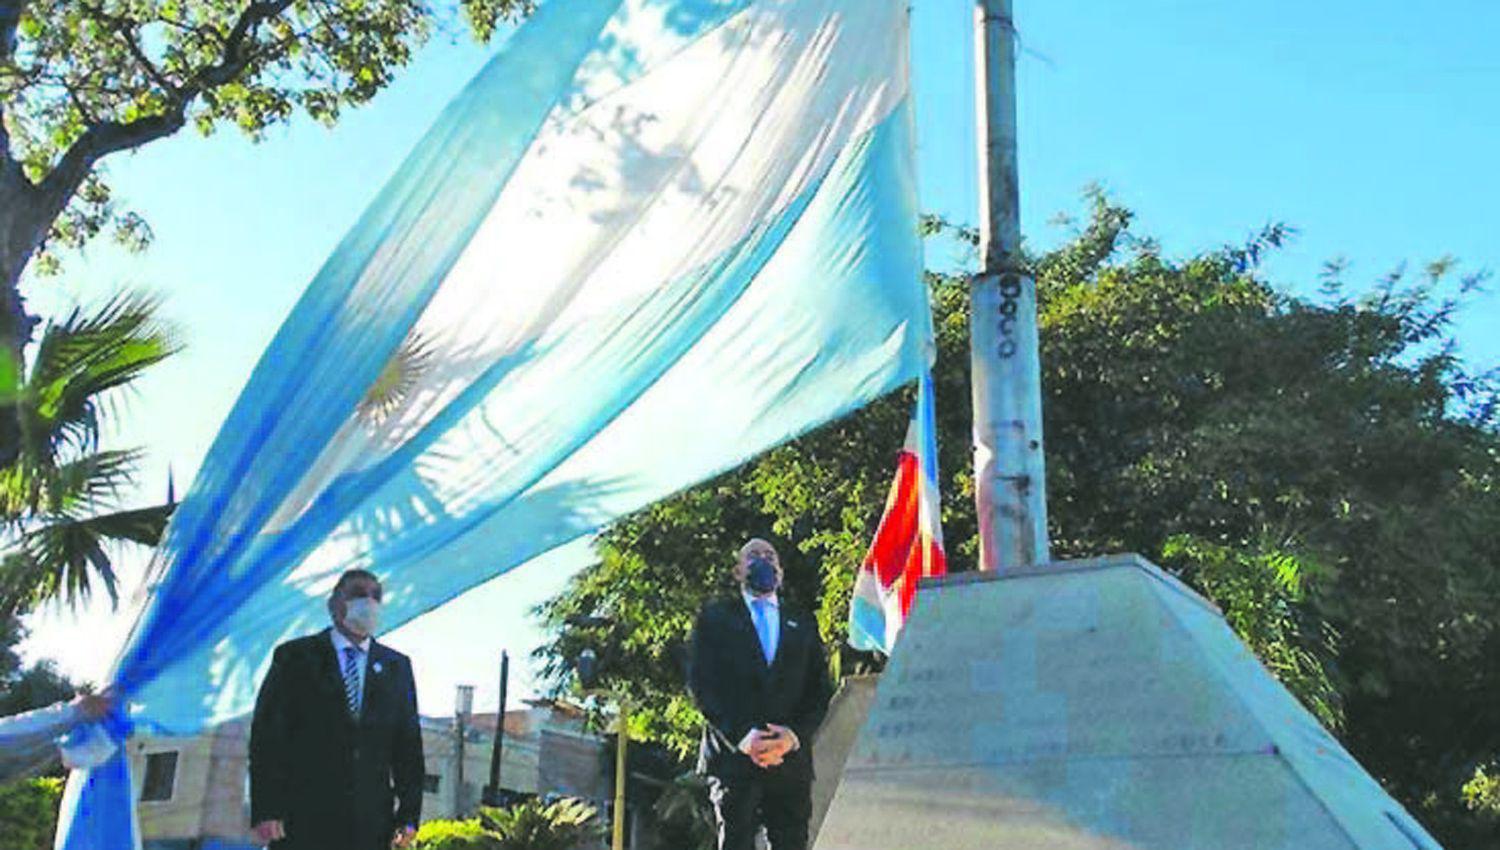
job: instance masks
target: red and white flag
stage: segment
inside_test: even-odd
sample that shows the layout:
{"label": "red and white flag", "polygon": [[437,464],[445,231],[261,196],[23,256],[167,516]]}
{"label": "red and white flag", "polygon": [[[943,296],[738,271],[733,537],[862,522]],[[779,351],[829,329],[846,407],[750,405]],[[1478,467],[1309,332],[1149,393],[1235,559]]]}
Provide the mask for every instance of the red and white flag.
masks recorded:
{"label": "red and white flag", "polygon": [[946,561],[941,532],[933,396],[930,373],[922,378],[915,408],[884,513],[856,580],[850,611],[849,643],[857,649],[879,651],[889,655],[910,611],[919,579],[946,574]]}

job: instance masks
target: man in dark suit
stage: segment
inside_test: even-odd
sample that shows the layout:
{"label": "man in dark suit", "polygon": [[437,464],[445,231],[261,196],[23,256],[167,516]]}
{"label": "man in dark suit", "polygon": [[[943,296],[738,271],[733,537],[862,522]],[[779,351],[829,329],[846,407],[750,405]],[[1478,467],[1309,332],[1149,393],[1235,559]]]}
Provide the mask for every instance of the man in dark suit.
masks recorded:
{"label": "man in dark suit", "polygon": [[353,569],[340,577],[327,604],[333,627],[279,646],[257,699],[250,738],[251,819],[256,839],[278,850],[384,850],[409,844],[420,818],[424,775],[424,761],[412,670],[409,658],[374,641],[382,590],[374,574]]}
{"label": "man in dark suit", "polygon": [[803,850],[807,847],[813,773],[811,744],[831,699],[831,683],[814,618],[783,603],[778,594],[783,572],[774,548],[765,540],[753,539],[741,549],[733,574],[741,589],[733,597],[710,604],[702,611],[694,630],[689,675],[690,688],[706,720],[698,770],[708,776],[719,829],[719,850],[752,850],[761,824],[765,826],[772,850]]}

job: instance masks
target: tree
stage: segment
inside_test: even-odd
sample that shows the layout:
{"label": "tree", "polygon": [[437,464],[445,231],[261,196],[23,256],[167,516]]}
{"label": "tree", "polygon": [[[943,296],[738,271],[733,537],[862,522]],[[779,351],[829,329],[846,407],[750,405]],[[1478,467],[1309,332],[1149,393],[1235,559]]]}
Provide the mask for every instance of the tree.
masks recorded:
{"label": "tree", "polygon": [[123,543],[156,545],[173,506],[123,508],[119,499],[131,480],[140,451],[100,448],[100,428],[111,398],[177,349],[171,333],[156,320],[153,301],[125,294],[92,311],[77,310],[45,329],[13,403],[21,426],[15,458],[0,469],[0,520],[5,548],[0,560],[0,616],[21,613],[53,597],[72,603],[88,596],[97,578],[114,602],[118,598],[111,548]]}
{"label": "tree", "polygon": [[52,850],[64,782],[59,777],[43,777],[0,785],[0,835],[5,836],[7,850]]}
{"label": "tree", "polygon": [[[1453,314],[1483,277],[1457,278],[1452,262],[1433,263],[1414,283],[1394,272],[1361,298],[1347,295],[1340,266],[1330,266],[1318,299],[1291,298],[1263,280],[1258,262],[1290,235],[1284,227],[1269,227],[1249,242],[1174,262],[1133,231],[1130,213],[1095,194],[1089,218],[1064,246],[1031,259],[1040,292],[1051,536],[1059,559],[1133,550],[1156,560],[1208,595],[1272,670],[1451,848],[1493,846],[1497,819],[1476,814],[1490,798],[1500,747],[1500,722],[1491,707],[1500,701],[1500,593],[1500,499],[1495,374],[1467,371],[1447,338]],[[650,508],[612,527],[600,543],[600,561],[539,610],[554,637],[541,654],[558,676],[584,646],[608,647],[610,687],[632,693],[634,732],[690,753],[700,723],[683,689],[678,653],[698,606],[727,587],[728,560],[743,538],[770,529],[785,557],[791,593],[817,609],[821,633],[843,666],[878,664],[843,647],[851,580],[879,514],[910,409],[910,393],[897,393],[701,487]],[[945,531],[952,566],[973,562],[976,548],[970,469],[966,290],[958,278],[931,275],[940,350],[935,370]]]}
{"label": "tree", "polygon": [[1273,228],[1243,248],[1219,251],[1179,264],[1168,263],[1146,242],[1126,261],[1110,260],[1129,241],[1129,220],[1098,199],[1095,220],[1074,245],[1039,262],[1054,540],[1060,557],[1128,548],[1157,558],[1212,597],[1282,679],[1337,732],[1358,758],[1451,847],[1492,846],[1498,834],[1461,806],[1462,789],[1495,755],[1500,736],[1491,706],[1500,694],[1495,656],[1500,547],[1488,530],[1500,519],[1494,374],[1466,372],[1446,334],[1462,299],[1483,281],[1475,274],[1454,282],[1451,261],[1432,263],[1414,283],[1398,269],[1359,299],[1347,294],[1341,264],[1326,268],[1322,298],[1315,303],[1281,295],[1256,276],[1256,259],[1286,234]]}
{"label": "tree", "polygon": [[[435,23],[461,14],[477,38],[488,40],[500,22],[530,10],[532,0],[459,0],[456,10],[441,11],[415,0],[0,0],[0,348],[17,364],[36,320],[26,314],[18,286],[29,265],[45,272],[55,269],[59,250],[77,247],[107,229],[127,245],[144,246],[151,234],[144,220],[118,205],[100,169],[105,158],[171,135],[190,124],[205,135],[228,123],[255,138],[299,113],[331,125],[345,108],[361,105],[387,86],[431,32]],[[17,426],[0,416],[0,465],[9,462]]]}
{"label": "tree", "polygon": [[[27,633],[18,617],[0,617],[0,718],[71,699],[80,689],[59,673],[51,661],[40,661],[26,666],[15,649]],[[0,783],[0,834],[6,837],[6,850],[51,850],[62,789],[62,781],[57,775]]]}
{"label": "tree", "polygon": [[38,661],[28,666],[24,664],[16,648],[26,636],[26,630],[19,618],[12,616],[0,619],[0,717],[11,715],[47,706],[73,698],[81,689],[57,671],[55,664],[49,660]]}
{"label": "tree", "polygon": [[0,619],[0,718],[71,699],[78,694],[79,688],[58,672],[54,663],[49,660],[38,661],[29,666],[24,664],[16,648],[26,635],[25,627],[18,617],[11,616]]}

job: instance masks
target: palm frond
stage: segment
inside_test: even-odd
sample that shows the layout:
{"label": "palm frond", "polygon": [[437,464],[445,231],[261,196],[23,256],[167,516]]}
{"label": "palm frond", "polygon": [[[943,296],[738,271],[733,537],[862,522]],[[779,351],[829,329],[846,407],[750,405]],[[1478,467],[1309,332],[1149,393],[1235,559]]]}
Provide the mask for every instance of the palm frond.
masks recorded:
{"label": "palm frond", "polygon": [[79,308],[44,329],[25,372],[8,398],[16,407],[17,434],[6,433],[5,463],[0,468],[0,543],[0,613],[20,613],[50,598],[74,605],[101,584],[117,604],[118,583],[111,551],[121,543],[157,544],[173,506],[118,511],[120,497],[132,485],[139,450],[99,450],[101,419],[114,415],[115,390],[126,388],[148,369],[180,349],[174,333],[156,317],[158,301],[137,293],[124,293],[94,308]]}
{"label": "palm frond", "polygon": [[164,505],[83,517],[58,517],[26,530],[15,545],[0,560],[0,617],[24,612],[49,599],[58,599],[71,606],[91,598],[96,582],[102,583],[113,605],[118,604],[118,578],[110,552],[114,544],[128,542],[151,546],[159,542],[174,506]]}
{"label": "palm frond", "polygon": [[120,511],[93,517],[87,521],[92,529],[106,540],[113,542],[128,542],[155,548],[160,542],[169,520],[176,507],[175,503]]}
{"label": "palm frond", "polygon": [[76,308],[63,321],[52,323],[43,331],[22,390],[26,449],[34,458],[44,458],[69,445],[83,452],[96,449],[99,430],[99,404],[103,393],[131,384],[148,368],[170,356],[181,348],[174,332],[157,318],[158,300],[138,293],[125,293],[93,309]]}
{"label": "palm frond", "polygon": [[9,616],[23,613],[50,599],[58,599],[72,607],[91,598],[94,584],[92,570],[103,583],[113,603],[118,602],[118,580],[112,564],[104,552],[99,540],[70,520],[46,525],[29,533],[0,562],[0,615]]}
{"label": "palm frond", "polygon": [[8,467],[0,469],[0,518],[9,523],[25,525],[28,520],[56,516],[78,517],[113,508],[121,491],[130,484],[142,452],[138,450],[105,450],[58,464],[43,464],[24,457]]}

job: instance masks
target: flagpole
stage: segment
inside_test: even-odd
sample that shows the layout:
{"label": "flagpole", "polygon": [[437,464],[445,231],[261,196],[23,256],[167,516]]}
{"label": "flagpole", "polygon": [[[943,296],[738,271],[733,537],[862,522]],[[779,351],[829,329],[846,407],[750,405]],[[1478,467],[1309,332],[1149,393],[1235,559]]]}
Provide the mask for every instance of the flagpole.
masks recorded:
{"label": "flagpole", "polygon": [[974,456],[980,540],[980,569],[988,571],[1015,569],[1049,562],[1042,432],[1041,386],[1035,284],[1021,256],[1016,138],[1015,39],[1011,0],[975,0],[980,193],[983,206],[980,223],[982,269],[971,285],[971,367],[974,413]]}

